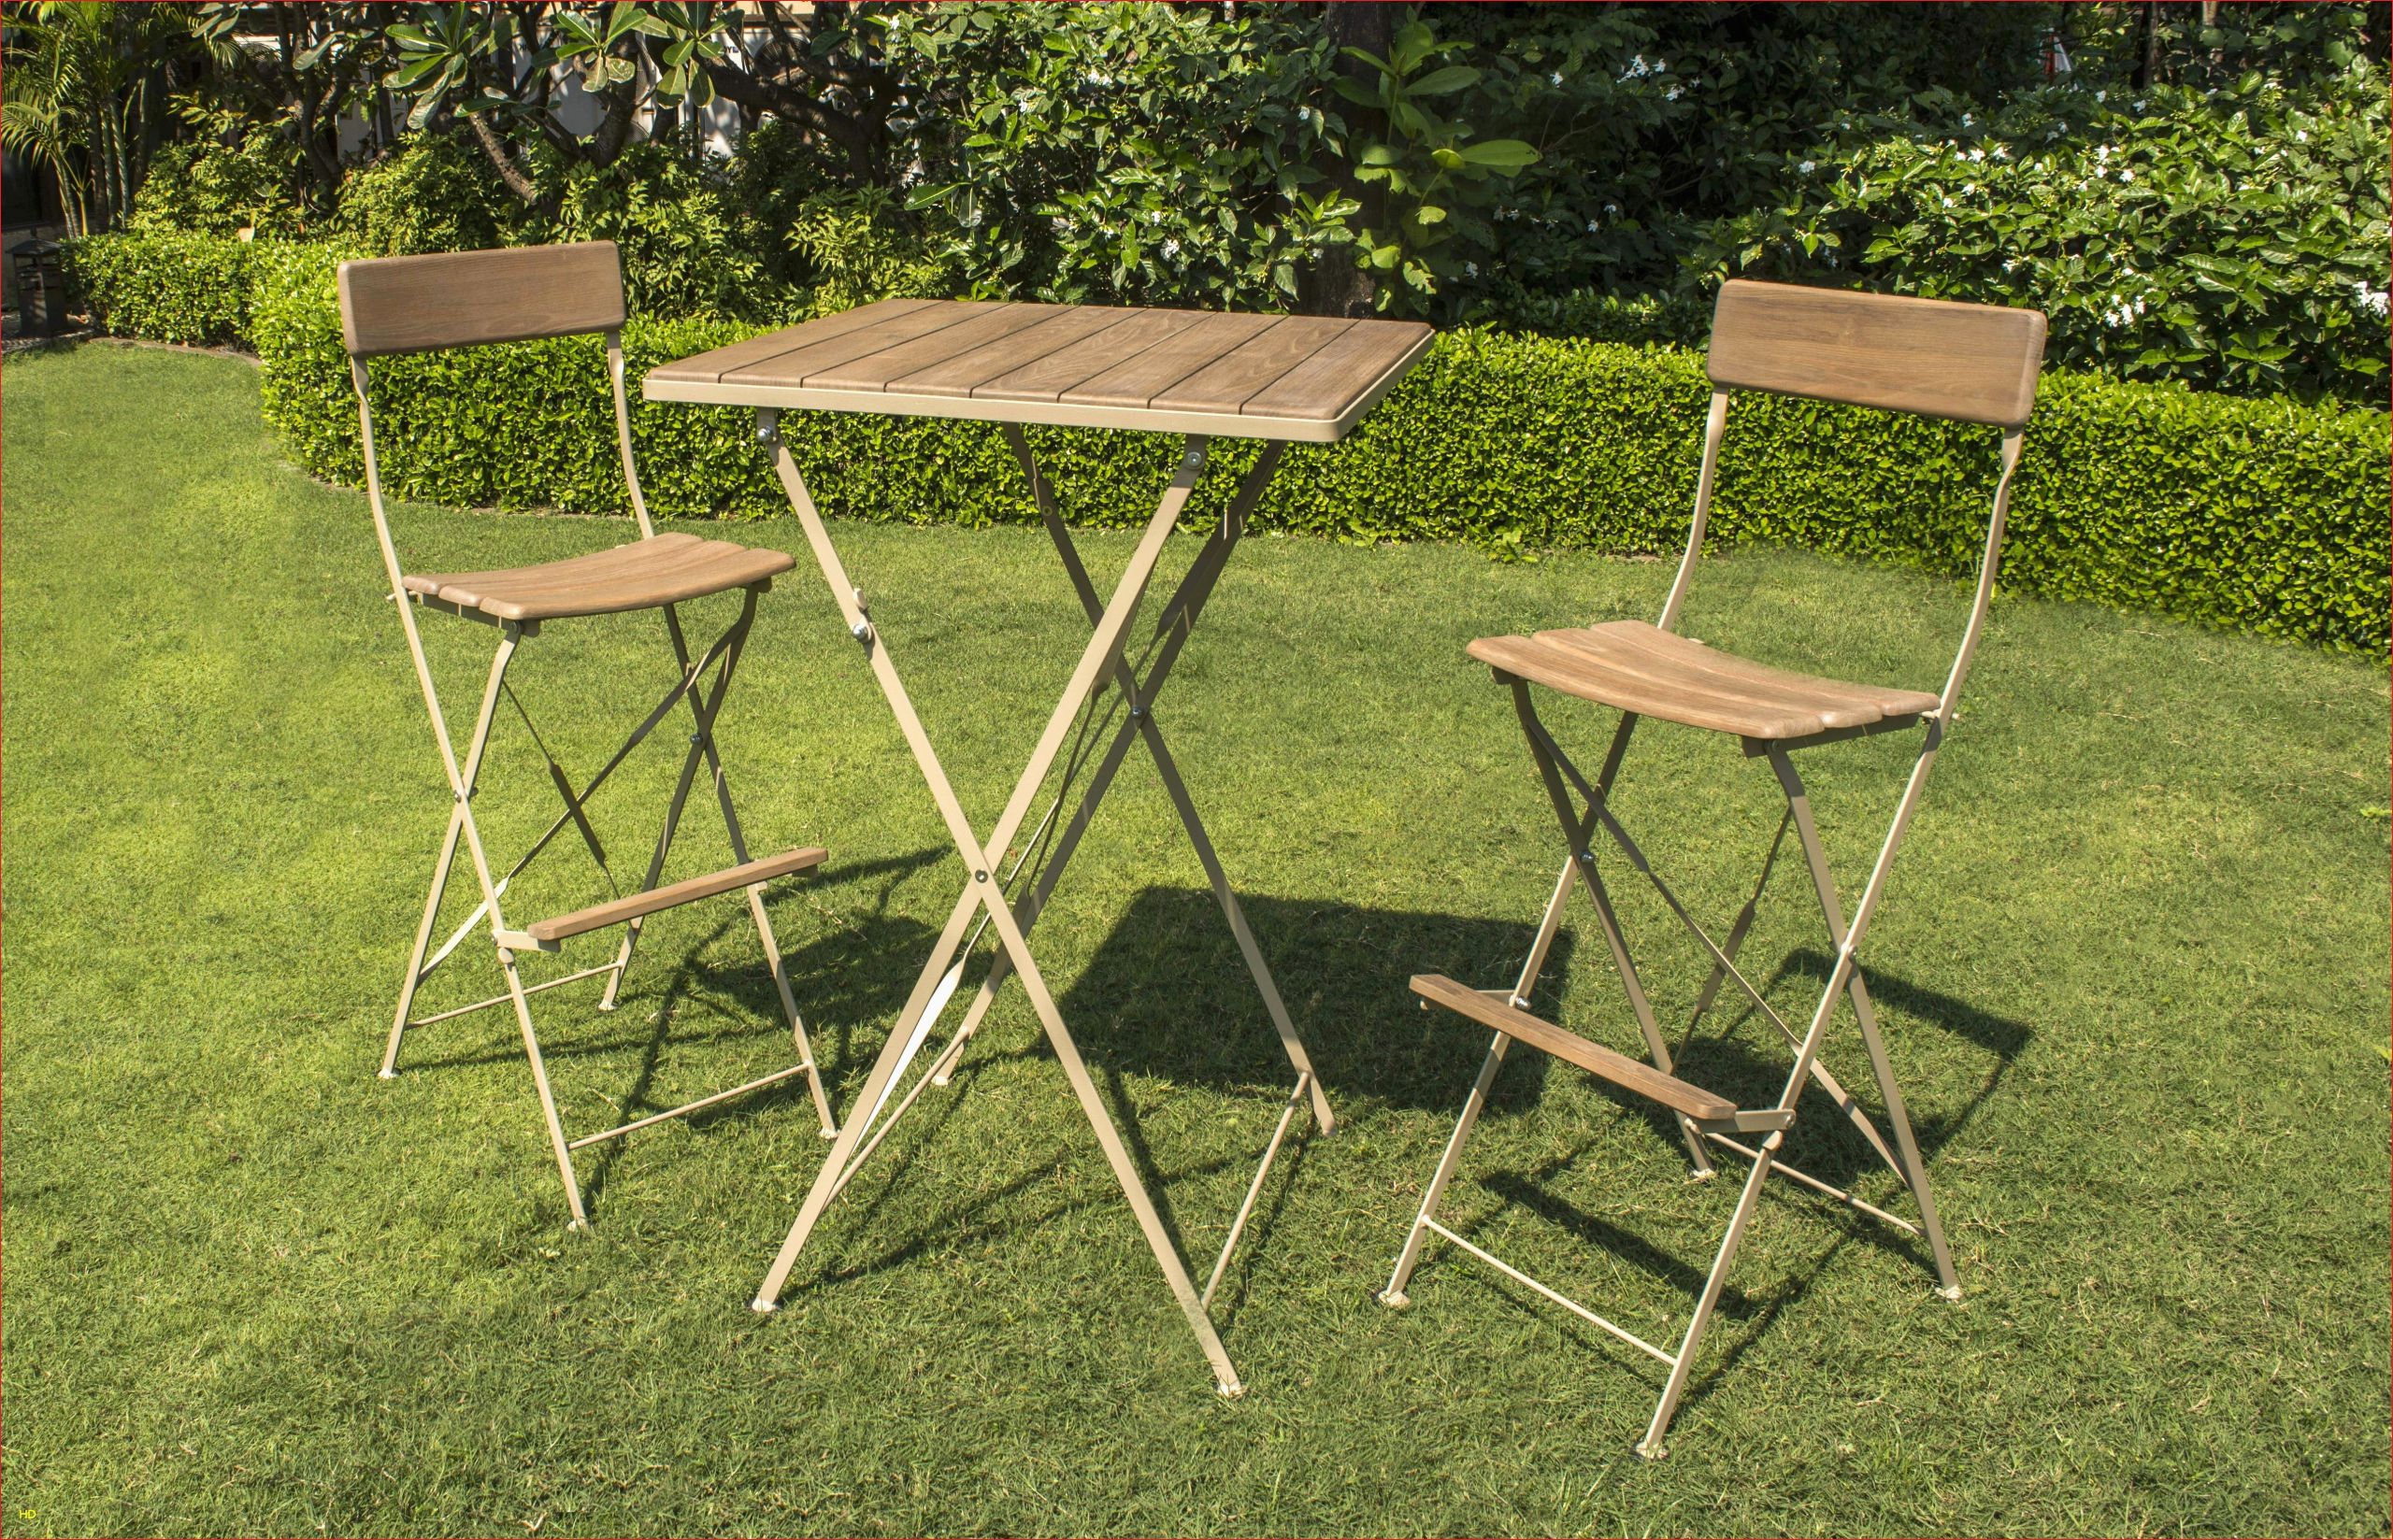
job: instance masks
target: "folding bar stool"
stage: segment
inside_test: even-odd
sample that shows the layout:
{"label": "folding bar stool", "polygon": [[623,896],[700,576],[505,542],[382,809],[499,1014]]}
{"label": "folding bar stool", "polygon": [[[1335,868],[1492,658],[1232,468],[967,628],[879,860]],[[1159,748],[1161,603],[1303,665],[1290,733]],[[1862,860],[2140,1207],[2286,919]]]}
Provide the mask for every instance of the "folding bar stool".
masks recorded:
{"label": "folding bar stool", "polygon": [[[825,1138],[836,1125],[762,897],[768,880],[817,868],[827,853],[813,846],[751,859],[712,733],[751,629],[758,599],[795,562],[790,555],[652,529],[632,454],[621,335],[625,311],[617,250],[611,241],[343,263],[337,278],[344,335],[359,405],[367,492],[381,555],[453,800],[404,977],[380,1074],[392,1078],[407,1030],[511,1003],[575,1229],[588,1225],[574,1151],[805,1075]],[[607,350],[619,452],[640,538],[607,550],[522,567],[459,573],[407,573],[396,555],[380,486],[367,362],[378,357],[509,341],[601,333]],[[612,1010],[646,917],[702,898],[743,893],[793,1039],[795,1063],[721,1092],[571,1140],[564,1134],[527,997],[578,980],[604,977],[600,1010]],[[642,610],[659,610],[676,666],[673,684],[603,767],[579,787],[552,755],[506,676],[518,649],[550,621]],[[677,780],[638,889],[579,910],[512,926],[501,908],[509,885],[570,825],[612,889],[616,880],[586,809],[597,791],[642,741],[684,702],[692,721]],[[502,694],[521,717],[565,808],[510,867],[495,872],[476,820],[473,800]],[[422,608],[492,626],[499,637],[464,756],[455,752],[415,617]],[[409,1016],[419,987],[483,923],[507,989],[503,994],[423,1018]],[[724,870],[661,883],[682,814],[703,763],[736,863]],[[567,939],[621,928],[613,961],[527,985],[518,974],[520,953],[557,953]],[[481,902],[436,950],[432,940],[461,840],[471,861]],[[680,606],[737,591],[738,615],[711,645],[694,655]]]}
{"label": "folding bar stool", "polygon": [[[1420,998],[1494,1031],[1490,1047],[1380,1300],[1399,1308],[1428,1236],[1436,1235],[1668,1366],[1668,1376],[1638,1452],[1655,1458],[1766,1179],[1774,1173],[1927,1240],[1943,1298],[1960,1298],[1945,1237],[1856,955],[1946,730],[1986,618],[2045,335],[2045,317],[2034,311],[1733,280],[1719,294],[1707,365],[1712,392],[1689,540],[1656,624],[1625,621],[1476,641],[1467,649],[1507,687],[1569,850],[1526,960],[1511,988],[1474,989],[1436,974],[1411,979]],[[1768,667],[1676,635],[1673,628],[1701,550],[1730,396],[1745,389],[1999,427],[1999,472],[1972,608],[1941,693],[1855,684]],[[1709,1151],[1727,1150],[1751,1162],[1741,1194],[1678,1348],[1666,1351],[1521,1272],[1439,1222],[1437,1212],[1510,1045],[1517,1040],[1667,1108],[1700,1179],[1712,1174]],[[1734,735],[1748,758],[1767,758],[1787,803],[1752,896],[1718,942],[1652,868],[1608,803],[1640,717]],[[1793,1062],[1775,1103],[1749,1108],[1678,1077],[1595,858],[1598,827],[1657,893],[1712,962],[1693,1014],[1699,1020],[1724,980],[1734,984],[1793,1048]],[[1850,920],[1840,904],[1794,752],[1879,733],[1922,732],[1918,755]],[[1735,962],[1789,826],[1795,830],[1835,952],[1829,977],[1808,1023],[1799,1032],[1770,1006]],[[1531,1015],[1527,1009],[1573,885],[1585,889],[1645,1048],[1635,1058]],[[1778,1159],[1808,1085],[1816,1085],[1908,1189],[1919,1212],[1914,1223]],[[1593,780],[1565,754],[1536,712],[1532,685],[1622,713]],[[1822,1042],[1840,998],[1850,997],[1891,1139],[1820,1061]]]}

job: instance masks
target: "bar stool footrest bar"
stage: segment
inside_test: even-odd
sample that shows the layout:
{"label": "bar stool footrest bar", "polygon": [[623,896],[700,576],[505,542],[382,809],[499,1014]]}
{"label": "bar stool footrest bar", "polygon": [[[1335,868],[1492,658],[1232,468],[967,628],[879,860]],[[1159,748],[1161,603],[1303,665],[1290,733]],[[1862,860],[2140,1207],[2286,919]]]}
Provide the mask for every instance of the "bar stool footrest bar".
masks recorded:
{"label": "bar stool footrest bar", "polygon": [[[1469,988],[1442,975],[1415,975],[1410,986],[1422,998],[1569,1062],[1623,1089],[1656,1102],[1701,1124],[1740,1127],[1741,1111],[1733,1102],[1668,1074],[1649,1063],[1597,1044],[1533,1016],[1487,992]],[[1774,1119],[1782,1116],[1773,1110],[1762,1116]]]}
{"label": "bar stool footrest bar", "polygon": [[559,916],[537,920],[520,930],[502,933],[498,941],[511,949],[555,951],[563,940],[695,901],[751,887],[781,876],[819,866],[827,857],[826,849],[809,846],[681,881],[634,893]]}

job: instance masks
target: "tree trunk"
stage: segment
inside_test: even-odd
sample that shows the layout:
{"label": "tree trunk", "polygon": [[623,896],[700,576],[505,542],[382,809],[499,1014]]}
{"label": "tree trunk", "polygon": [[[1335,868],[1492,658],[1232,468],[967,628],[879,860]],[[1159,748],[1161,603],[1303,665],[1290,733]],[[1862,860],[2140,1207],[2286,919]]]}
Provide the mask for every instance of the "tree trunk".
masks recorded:
{"label": "tree trunk", "polygon": [[537,190],[489,124],[486,113],[473,112],[464,115],[471,130],[505,184],[527,207],[538,207],[539,201]]}
{"label": "tree trunk", "polygon": [[636,87],[630,82],[605,86],[596,95],[603,114],[593,136],[588,158],[594,165],[604,167],[612,164],[630,141],[636,109]]}
{"label": "tree trunk", "polygon": [[[1336,52],[1334,66],[1338,73],[1366,84],[1375,81],[1377,71],[1342,51],[1353,46],[1384,60],[1391,47],[1397,6],[1384,0],[1337,0],[1323,7],[1325,28]],[[1368,270],[1356,264],[1354,251],[1343,248],[1328,254],[1308,271],[1300,287],[1300,306],[1307,313],[1350,317],[1371,314],[1377,289]],[[1385,135],[1383,115],[1326,93],[1318,109],[1338,112],[1349,125],[1348,154],[1328,169],[1340,192],[1362,205],[1352,222],[1358,229],[1381,226],[1386,214],[1383,184],[1360,182],[1354,176],[1354,156],[1361,144]]]}
{"label": "tree trunk", "polygon": [[2159,56],[2159,36],[2157,22],[2157,0],[2143,0],[2140,27],[2140,46],[2138,51],[2138,62],[2131,77],[2131,88],[2139,93],[2148,90],[2156,81]]}

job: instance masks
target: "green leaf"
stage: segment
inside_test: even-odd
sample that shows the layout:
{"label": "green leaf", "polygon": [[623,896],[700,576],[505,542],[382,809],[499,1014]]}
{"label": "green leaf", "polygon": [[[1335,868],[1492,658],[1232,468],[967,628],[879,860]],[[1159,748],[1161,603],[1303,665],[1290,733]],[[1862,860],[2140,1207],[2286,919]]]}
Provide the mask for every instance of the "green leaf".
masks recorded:
{"label": "green leaf", "polygon": [[1379,94],[1351,78],[1340,76],[1333,78],[1332,86],[1339,95],[1354,104],[1368,107],[1379,107],[1382,104]]}
{"label": "green leaf", "polygon": [[1466,65],[1447,65],[1419,78],[1406,82],[1406,91],[1411,95],[1435,95],[1451,93],[1477,83],[1483,76],[1481,70]]}
{"label": "green leaf", "polygon": [[1497,139],[1477,142],[1460,148],[1461,158],[1475,165],[1500,171],[1512,171],[1536,163],[1542,157],[1535,147],[1518,139]]}

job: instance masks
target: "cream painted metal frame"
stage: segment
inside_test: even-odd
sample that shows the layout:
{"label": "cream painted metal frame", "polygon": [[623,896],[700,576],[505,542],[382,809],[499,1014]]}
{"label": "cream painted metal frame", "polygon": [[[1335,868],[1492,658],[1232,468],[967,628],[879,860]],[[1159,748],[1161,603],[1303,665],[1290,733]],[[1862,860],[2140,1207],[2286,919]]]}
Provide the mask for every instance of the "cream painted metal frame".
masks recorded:
{"label": "cream painted metal frame", "polygon": [[[1524,964],[1511,987],[1478,991],[1431,974],[1411,981],[1421,998],[1493,1029],[1495,1035],[1380,1299],[1400,1308],[1428,1238],[1435,1235],[1665,1365],[1668,1373],[1638,1452],[1656,1458],[1768,1176],[1775,1174],[1926,1241],[1942,1296],[1957,1301],[1961,1293],[1940,1216],[1857,956],[1956,708],[1988,613],[2044,336],[2044,317],[2032,311],[1735,281],[1723,286],[1707,368],[1712,386],[1689,538],[1656,626],[1626,621],[1528,638],[1483,638],[1469,649],[1506,685],[1569,851]],[[2000,427],[1999,474],[1971,609],[1948,677],[1939,693],[1876,689],[1770,669],[1676,636],[1674,630],[1701,550],[1731,394],[1751,389]],[[1512,1042],[1520,1040],[1667,1107],[1699,1180],[1712,1176],[1711,1150],[1741,1155],[1751,1166],[1681,1341],[1666,1350],[1516,1269],[1438,1220],[1439,1209]],[[1767,758],[1786,803],[1752,895],[1717,942],[1658,875],[1611,808],[1609,798],[1640,715],[1738,735],[1746,757]],[[1732,982],[1795,1050],[1776,1101],[1749,1109],[1679,1078],[1595,858],[1598,827],[1656,891],[1712,962],[1688,1027],[1690,1037],[1724,981]],[[1794,752],[1862,735],[1923,730],[1919,751],[1850,920],[1838,896]],[[1798,1032],[1735,963],[1788,828],[1795,830],[1835,954],[1830,975],[1807,1025]],[[1588,895],[1647,1054],[1636,1060],[1527,1014],[1573,886]],[[1919,1217],[1906,1219],[1784,1162],[1779,1155],[1808,1087],[1817,1086],[1910,1192]],[[1532,684],[1622,710],[1602,763],[1592,781],[1569,759],[1536,712]],[[1821,1062],[1821,1049],[1840,999],[1850,998],[1892,1140]]]}
{"label": "cream painted metal frame", "polygon": [[[349,262],[339,269],[341,312],[360,419],[367,493],[380,553],[453,800],[406,969],[380,1073],[393,1078],[408,1032],[500,1005],[512,1005],[574,1230],[589,1225],[574,1152],[804,1075],[826,1139],[837,1127],[762,896],[767,880],[818,866],[826,852],[810,847],[752,861],[713,733],[764,592],[795,563],[785,555],[653,531],[633,455],[620,335],[624,314],[618,254],[612,242]],[[495,572],[424,576],[403,571],[385,510],[377,455],[368,361],[378,357],[504,341],[597,333],[605,338],[619,453],[640,541],[588,557]],[[529,1005],[529,996],[583,979],[604,977],[600,1010],[612,1010],[647,916],[684,903],[736,891],[743,894],[791,1034],[795,1062],[741,1085],[574,1139],[565,1133]],[[651,608],[660,610],[678,677],[607,763],[579,787],[556,762],[506,677],[519,650],[548,620]],[[685,754],[642,880],[634,891],[570,914],[512,927],[501,906],[509,887],[570,824],[610,886],[614,876],[585,808],[638,746],[685,701],[692,718]],[[494,873],[472,806],[502,694],[515,706],[565,807],[510,868]],[[492,625],[499,638],[462,759],[454,749],[416,616],[419,607]],[[487,928],[506,992],[422,1018],[410,1016],[418,990],[480,927]],[[660,887],[681,818],[703,765],[737,865]],[[519,954],[559,951],[566,938],[621,927],[614,961],[527,985],[519,973]],[[737,590],[738,614],[715,641],[694,658],[679,604]],[[469,856],[481,901],[436,949],[432,942],[461,843]]]}
{"label": "cream painted metal frame", "polygon": [[[1291,437],[1334,442],[1421,357],[1430,334],[1415,324],[1079,307],[891,301],[652,370],[642,386],[649,398],[754,406],[760,433],[825,580],[887,701],[969,877],[752,1305],[775,1311],[797,1258],[825,1211],[927,1086],[946,1084],[1005,977],[1016,976],[1224,1396],[1243,1390],[1211,1313],[1213,1301],[1297,1113],[1309,1107],[1319,1133],[1334,1130],[1333,1111],[1154,715],[1157,700]],[[1028,936],[1135,740],[1144,746],[1196,852],[1295,1076],[1282,1112],[1201,1288],[1148,1192],[1028,946]],[[970,826],[859,590],[846,570],[780,429],[790,406],[971,418],[999,422],[1093,631],[999,818],[984,835]],[[1020,425],[1026,422],[1139,429],[1184,435],[1180,463],[1109,598],[1092,582]],[[1160,611],[1139,659],[1128,652],[1134,622],[1218,435],[1268,440],[1224,517]],[[997,951],[957,1031],[892,1107],[892,1095],[959,986],[982,932],[995,932]],[[1060,762],[1060,782],[1035,827],[1031,809]],[[1082,774],[1088,776],[1068,818],[1057,824]],[[1010,871],[1002,862],[1030,826]]]}

